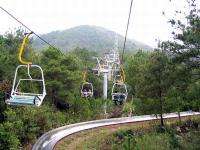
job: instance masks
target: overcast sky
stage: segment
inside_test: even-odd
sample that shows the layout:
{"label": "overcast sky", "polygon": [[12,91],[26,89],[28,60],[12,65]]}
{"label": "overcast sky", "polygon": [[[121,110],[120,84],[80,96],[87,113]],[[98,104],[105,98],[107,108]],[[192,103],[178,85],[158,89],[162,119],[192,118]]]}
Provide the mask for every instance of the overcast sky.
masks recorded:
{"label": "overcast sky", "polygon": [[[123,35],[125,34],[126,25],[127,21],[130,4],[130,0],[0,0],[0,6],[7,10],[21,21],[35,32],[39,34],[46,33],[57,30],[62,30],[81,25],[94,25],[104,27],[111,30],[115,31]],[[173,17],[175,13],[173,12],[177,9],[183,9],[186,5],[185,0],[173,0],[170,3],[169,0],[133,0],[133,5],[131,18],[128,35],[128,38],[137,40],[147,44],[153,47],[156,47],[157,43],[155,39],[166,40],[171,37],[171,26],[167,23],[168,19]],[[0,34],[2,34],[9,30],[21,26],[6,14],[0,8]],[[162,11],[166,11],[166,16],[162,16]]]}

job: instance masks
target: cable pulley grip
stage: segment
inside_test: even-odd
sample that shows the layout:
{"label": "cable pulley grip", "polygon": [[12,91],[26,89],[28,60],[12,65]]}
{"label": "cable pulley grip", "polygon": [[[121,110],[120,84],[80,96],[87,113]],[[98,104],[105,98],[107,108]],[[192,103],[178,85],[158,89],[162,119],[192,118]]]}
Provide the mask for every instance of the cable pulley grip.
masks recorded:
{"label": "cable pulley grip", "polygon": [[33,63],[29,61],[26,61],[22,60],[22,56],[26,42],[27,42],[28,38],[30,35],[31,34],[34,32],[29,32],[31,33],[25,33],[25,36],[20,47],[20,49],[18,55],[18,59],[21,64],[30,65]]}
{"label": "cable pulley grip", "polygon": [[86,70],[83,75],[83,82],[86,82],[87,74]]}
{"label": "cable pulley grip", "polygon": [[123,79],[123,82],[125,82],[126,76],[125,78],[125,73],[123,67],[121,65],[120,69],[121,75]]}

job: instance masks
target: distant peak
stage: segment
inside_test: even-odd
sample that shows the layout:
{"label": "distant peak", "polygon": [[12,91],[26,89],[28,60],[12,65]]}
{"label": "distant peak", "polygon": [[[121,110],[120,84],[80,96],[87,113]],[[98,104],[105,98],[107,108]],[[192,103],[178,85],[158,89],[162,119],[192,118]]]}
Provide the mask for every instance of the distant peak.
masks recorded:
{"label": "distant peak", "polygon": [[[89,49],[87,50],[101,51],[105,51],[114,47],[116,34],[117,35],[119,44],[119,49],[122,49],[123,45],[124,37],[121,35],[113,31],[99,26],[91,25],[81,25],[79,26],[74,27],[64,30],[51,32],[46,34],[42,35],[48,42],[53,44],[57,47],[65,51],[71,50],[77,47],[84,48]],[[151,50],[152,48],[147,45],[137,41],[128,39],[126,45],[126,49],[133,51],[134,50],[142,49],[147,50]],[[35,47],[40,49],[45,47],[45,44],[40,41],[37,37],[34,41],[34,45]]]}

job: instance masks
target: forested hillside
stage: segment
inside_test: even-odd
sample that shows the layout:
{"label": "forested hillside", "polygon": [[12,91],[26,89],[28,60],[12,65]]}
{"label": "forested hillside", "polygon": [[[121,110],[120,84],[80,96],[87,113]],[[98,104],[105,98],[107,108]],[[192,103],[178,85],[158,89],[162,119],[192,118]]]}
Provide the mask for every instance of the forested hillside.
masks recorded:
{"label": "forested hillside", "polygon": [[[165,124],[162,117],[163,113],[187,111],[200,111],[200,65],[199,61],[200,51],[200,12],[192,0],[189,4],[191,10],[187,17],[187,24],[174,19],[170,20],[170,22],[174,28],[173,36],[175,41],[170,41],[162,42],[158,48],[151,52],[144,49],[137,52],[133,51],[125,51],[123,65],[126,76],[126,82],[128,89],[128,97],[127,102],[122,105],[115,105],[111,99],[111,88],[114,82],[110,81],[108,85],[108,100],[102,99],[102,85],[103,77],[95,75],[91,70],[97,63],[91,58],[99,54],[92,51],[91,47],[81,48],[74,48],[78,45],[70,46],[71,52],[61,52],[60,50],[45,46],[41,52],[33,47],[33,41],[30,39],[26,45],[23,57],[24,59],[33,61],[33,64],[38,64],[43,68],[46,85],[47,93],[43,103],[40,107],[11,106],[5,104],[5,100],[8,98],[11,91],[14,74],[16,68],[19,64],[17,57],[18,51],[23,38],[24,31],[18,30],[14,33],[13,32],[0,35],[0,150],[7,150],[30,149],[33,143],[44,133],[54,128],[73,123],[85,121],[105,118],[103,106],[106,100],[107,104],[108,118],[120,117],[124,116],[133,115],[153,114],[161,116],[159,129],[166,131],[165,133],[152,131],[146,137],[145,133],[150,131],[141,129],[140,133],[136,134],[136,141],[133,136],[129,138],[135,141],[139,147],[145,141],[147,148],[150,144],[154,148],[155,143],[154,139],[160,143],[160,136],[166,140],[162,143],[174,143],[171,148],[168,144],[168,148],[180,149],[174,141],[178,141],[180,137],[176,136],[165,128]],[[80,88],[82,81],[84,70],[88,71],[88,80],[93,83],[94,89],[94,98],[90,99],[81,98],[80,93]],[[192,133],[191,138],[186,142],[190,143],[194,142],[192,138],[199,139],[199,134]],[[96,44],[102,41],[109,45],[105,40],[99,38],[95,39],[96,33],[92,32],[93,37],[96,41]],[[47,36],[42,36],[54,45],[57,42],[55,37],[50,40]],[[34,85],[30,88],[25,85],[24,89],[37,89]],[[199,144],[197,139],[195,142],[196,149],[199,149]],[[21,72],[22,75],[28,74],[26,70]],[[76,43],[68,40],[71,45]],[[191,147],[187,148],[187,144],[185,144],[186,149],[192,149]],[[112,42],[109,47],[114,47]],[[62,37],[64,42],[66,37]],[[126,138],[123,142],[127,142]],[[165,145],[161,144],[162,148]],[[100,46],[99,48],[105,49]]]}
{"label": "forested hillside", "polygon": [[[119,49],[122,49],[123,45],[124,37],[114,32],[101,27],[93,26],[84,25],[80,26],[65,30],[61,31],[57,31],[51,32],[40,36],[42,37],[60,49],[65,52],[71,50],[72,50],[77,47],[84,48],[88,49],[88,50],[105,52],[113,48],[113,46],[115,43],[115,38],[117,34],[117,36],[119,44]],[[152,48],[147,45],[144,44],[135,40],[127,40],[126,49],[134,51],[139,49],[148,50],[152,50]],[[36,38],[33,42],[33,46],[37,49],[41,49],[46,47],[48,46],[44,43],[38,38]]]}

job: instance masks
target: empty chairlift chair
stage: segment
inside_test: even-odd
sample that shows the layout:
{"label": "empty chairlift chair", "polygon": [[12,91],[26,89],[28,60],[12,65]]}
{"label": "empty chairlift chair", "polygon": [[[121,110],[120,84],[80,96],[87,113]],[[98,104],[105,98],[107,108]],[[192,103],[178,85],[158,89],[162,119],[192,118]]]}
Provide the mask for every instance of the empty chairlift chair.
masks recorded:
{"label": "empty chairlift chair", "polygon": [[[23,40],[23,42],[20,49],[19,56],[19,60],[22,64],[23,65],[19,65],[16,69],[14,79],[11,93],[10,98],[6,100],[6,103],[9,105],[28,106],[39,106],[41,105],[46,94],[46,91],[44,78],[43,71],[41,67],[37,65],[32,65],[32,63],[23,61],[21,57],[24,47],[25,44],[28,38],[28,36],[32,33],[28,33]],[[20,90],[20,88],[24,81],[27,82],[31,83],[33,82],[37,82],[41,85],[41,89],[42,88],[40,93],[33,92],[25,92]],[[39,78],[32,78],[30,71],[33,68],[41,73]],[[24,67],[27,72],[27,77],[24,77],[20,78],[18,72],[19,74],[19,69],[24,69]],[[29,90],[31,91],[31,89]]]}

